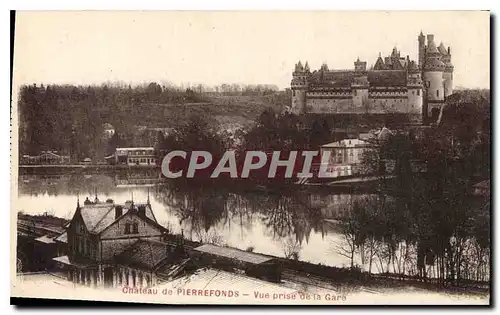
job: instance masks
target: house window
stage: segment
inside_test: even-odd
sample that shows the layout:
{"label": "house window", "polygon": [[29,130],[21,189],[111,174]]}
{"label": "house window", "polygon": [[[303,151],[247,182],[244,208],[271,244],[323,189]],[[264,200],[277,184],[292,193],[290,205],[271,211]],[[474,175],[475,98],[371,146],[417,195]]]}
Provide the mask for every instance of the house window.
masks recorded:
{"label": "house window", "polygon": [[439,97],[439,90],[436,90],[436,96]]}
{"label": "house window", "polygon": [[138,234],[139,233],[138,230],[138,223],[133,223],[132,229],[132,233],[134,234]]}
{"label": "house window", "polygon": [[131,228],[130,230],[131,226],[130,228],[130,223],[126,223],[125,226],[125,234],[130,234],[131,232]]}
{"label": "house window", "polygon": [[420,90],[417,90],[417,96],[420,96]]}

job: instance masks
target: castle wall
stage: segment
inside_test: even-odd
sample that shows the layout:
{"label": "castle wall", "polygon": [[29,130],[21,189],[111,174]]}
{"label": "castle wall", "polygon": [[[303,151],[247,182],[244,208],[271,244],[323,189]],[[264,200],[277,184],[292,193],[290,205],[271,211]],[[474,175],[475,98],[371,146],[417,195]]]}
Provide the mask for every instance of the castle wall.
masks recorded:
{"label": "castle wall", "polygon": [[407,91],[403,89],[389,91],[385,90],[377,91],[373,91],[373,90],[369,92],[369,113],[404,113],[408,112],[408,100]]}
{"label": "castle wall", "polygon": [[409,99],[408,92],[404,89],[388,91],[384,90],[378,91],[369,91],[366,89],[356,89],[351,93],[347,92],[308,92],[306,99],[306,109],[308,113],[402,113],[421,113],[422,100],[420,96],[415,95],[410,104]]}
{"label": "castle wall", "polygon": [[349,112],[353,112],[352,97],[342,98],[327,98],[311,97],[307,97],[306,105],[308,113],[328,113]]}
{"label": "castle wall", "polygon": [[352,111],[352,95],[350,90],[339,90],[335,91],[308,91],[306,98],[306,104],[307,112],[312,113],[329,113],[344,112],[348,112]]}

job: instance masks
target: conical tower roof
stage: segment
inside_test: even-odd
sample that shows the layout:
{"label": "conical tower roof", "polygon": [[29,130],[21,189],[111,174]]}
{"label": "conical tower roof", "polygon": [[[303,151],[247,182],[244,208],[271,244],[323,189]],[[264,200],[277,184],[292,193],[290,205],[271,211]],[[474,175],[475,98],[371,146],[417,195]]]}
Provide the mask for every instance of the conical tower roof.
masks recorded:
{"label": "conical tower roof", "polygon": [[438,49],[441,54],[445,55],[449,54],[447,52],[447,50],[443,43],[441,42],[438,48]]}
{"label": "conical tower roof", "polygon": [[435,41],[429,41],[428,46],[427,53],[430,54],[439,53],[439,52],[434,42]]}

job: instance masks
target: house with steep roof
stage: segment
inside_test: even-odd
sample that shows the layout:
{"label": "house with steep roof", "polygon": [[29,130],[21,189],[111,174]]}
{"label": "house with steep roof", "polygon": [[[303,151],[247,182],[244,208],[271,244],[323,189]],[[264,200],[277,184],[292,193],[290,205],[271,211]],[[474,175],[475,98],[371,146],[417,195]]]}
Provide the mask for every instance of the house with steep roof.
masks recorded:
{"label": "house with steep roof", "polygon": [[109,198],[106,202],[100,202],[96,196],[94,201],[86,199],[82,207],[78,201],[75,213],[66,231],[54,240],[67,244],[67,254],[54,258],[67,273],[68,279],[76,283],[94,286],[116,286],[120,284],[132,286],[151,286],[156,284],[157,279],[157,272],[161,267],[166,268],[171,267],[167,258],[179,257],[176,244],[166,242],[167,229],[159,224],[154,214],[149,200],[145,203],[135,203],[129,200],[124,204],[118,204]]}

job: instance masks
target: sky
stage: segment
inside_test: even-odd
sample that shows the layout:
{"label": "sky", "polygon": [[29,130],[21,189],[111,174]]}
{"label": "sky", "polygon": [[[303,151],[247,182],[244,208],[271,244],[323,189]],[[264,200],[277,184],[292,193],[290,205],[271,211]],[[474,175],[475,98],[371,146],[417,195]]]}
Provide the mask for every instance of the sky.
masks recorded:
{"label": "sky", "polygon": [[31,12],[17,12],[14,55],[14,85],[35,83],[52,84],[98,84],[111,81],[119,81],[127,83],[168,82],[175,84],[197,84],[216,85],[225,83],[260,84],[275,84],[281,89],[289,87],[295,63],[308,61],[313,71],[326,61],[330,69],[352,69],[357,58],[368,62],[368,66],[374,64],[379,54],[389,55],[395,45],[403,56],[409,55],[411,59],[417,59],[418,46],[417,37],[421,31],[425,34],[434,34],[437,46],[442,41],[446,47],[451,46],[452,62],[455,66],[454,85],[469,88],[490,88],[490,12],[468,11],[398,11],[389,12],[315,11],[65,11],[49,11]]}

